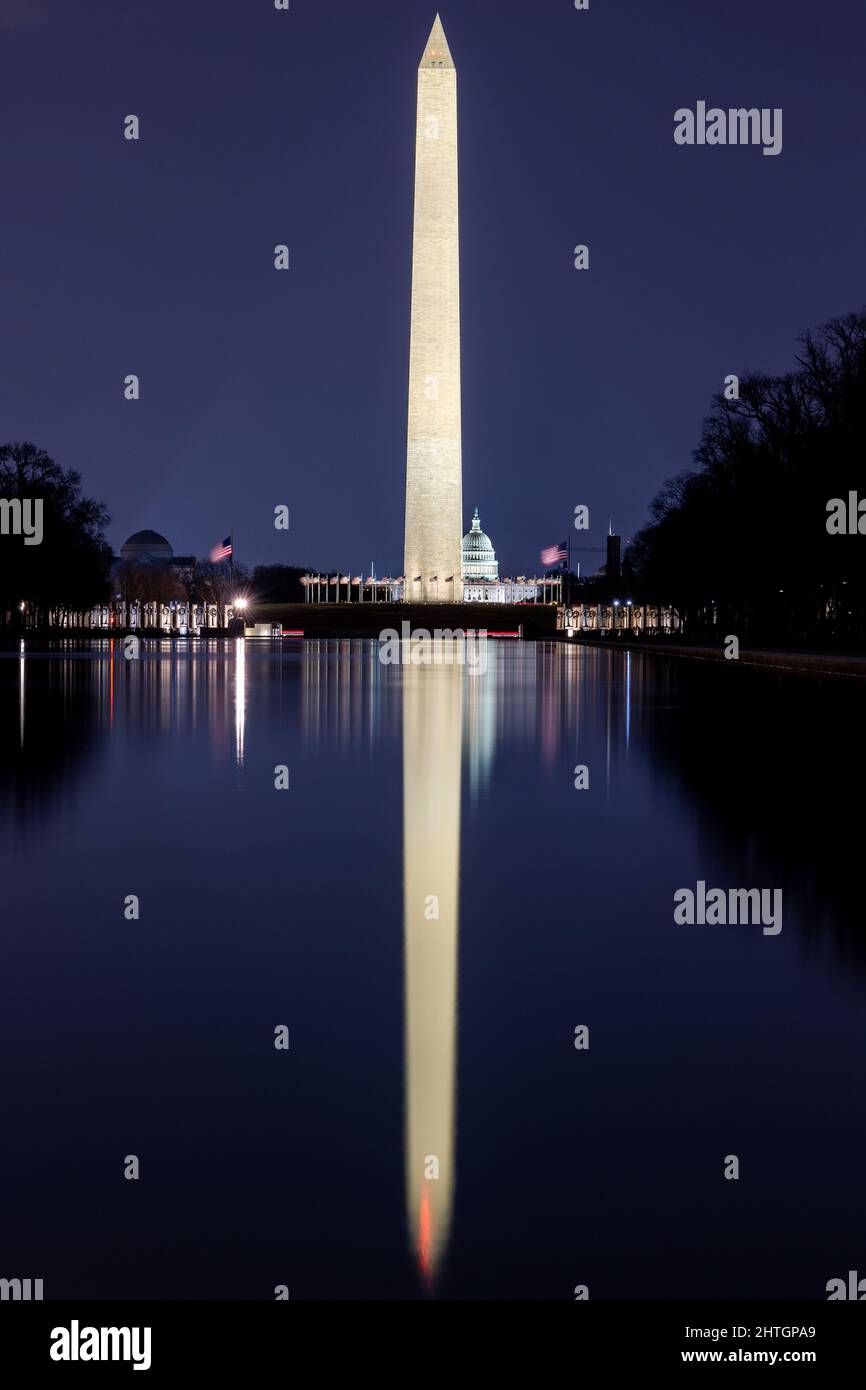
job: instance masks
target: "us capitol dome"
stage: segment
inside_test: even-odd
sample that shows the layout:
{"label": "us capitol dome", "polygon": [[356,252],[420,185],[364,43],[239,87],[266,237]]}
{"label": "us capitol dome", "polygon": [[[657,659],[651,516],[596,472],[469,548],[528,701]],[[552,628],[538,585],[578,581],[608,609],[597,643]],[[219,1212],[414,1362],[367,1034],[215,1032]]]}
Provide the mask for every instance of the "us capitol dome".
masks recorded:
{"label": "us capitol dome", "polygon": [[489,538],[481,529],[479,513],[476,507],[469,532],[462,539],[462,576],[465,581],[498,581],[498,565],[493,547]]}

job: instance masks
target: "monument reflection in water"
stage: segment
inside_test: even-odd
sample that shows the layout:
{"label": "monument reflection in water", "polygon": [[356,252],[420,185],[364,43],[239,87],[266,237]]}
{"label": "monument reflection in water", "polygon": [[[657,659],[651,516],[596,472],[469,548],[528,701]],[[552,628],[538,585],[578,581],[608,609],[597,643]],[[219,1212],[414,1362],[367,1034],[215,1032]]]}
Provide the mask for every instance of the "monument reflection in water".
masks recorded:
{"label": "monument reflection in water", "polygon": [[[866,983],[859,820],[845,808],[866,774],[859,687],[560,644],[490,643],[483,675],[457,665],[383,665],[377,642],[318,641],[301,644],[164,644],[127,663],[114,643],[0,653],[0,875],[4,888],[0,1014],[6,1134],[0,1177],[15,1197],[3,1223],[6,1264],[46,1278],[46,1297],[261,1298],[284,1282],[296,1298],[567,1298],[580,1282],[597,1298],[818,1298],[866,1239],[861,1198],[866,1102],[849,1080],[863,1060]],[[785,929],[776,939],[742,930],[683,929],[672,921],[673,890],[697,882],[772,885],[785,891]],[[805,731],[830,730],[846,758],[799,758]],[[114,1155],[145,1154],[147,1176],[131,1197]],[[725,1183],[719,1158],[737,1149],[749,1158],[747,1183]],[[285,1019],[292,1025],[292,1053],[272,1052],[272,1027]],[[121,916],[126,893],[141,893],[142,923]],[[574,1050],[575,1025],[592,1027],[591,1051]],[[291,793],[276,792],[274,772],[291,767]],[[590,790],[575,787],[577,765],[590,769]]]}
{"label": "monument reflection in water", "polygon": [[[429,1284],[434,1280],[448,1242],[454,1190],[462,718],[464,669],[452,664],[405,667],[403,694],[403,771],[405,1000],[406,1194],[410,1231],[414,1234],[420,1271]],[[449,661],[452,651],[437,643],[436,661]]]}

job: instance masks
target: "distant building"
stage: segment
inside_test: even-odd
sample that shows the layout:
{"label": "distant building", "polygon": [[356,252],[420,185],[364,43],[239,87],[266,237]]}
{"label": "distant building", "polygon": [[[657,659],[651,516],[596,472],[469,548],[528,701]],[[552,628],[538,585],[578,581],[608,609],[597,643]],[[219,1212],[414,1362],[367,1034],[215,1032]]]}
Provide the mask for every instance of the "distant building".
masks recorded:
{"label": "distant building", "polygon": [[[464,582],[463,595],[465,602],[501,603],[505,604],[547,602],[554,601],[554,586],[546,580],[506,580],[474,583],[470,581]],[[547,587],[541,588],[544,583]]]}
{"label": "distant building", "polygon": [[145,529],[132,534],[123,545],[120,551],[120,558],[125,561],[148,560],[172,561],[174,555],[173,548],[165,537],[152,530]]}
{"label": "distant building", "polygon": [[[86,625],[94,628],[130,630],[149,629],[186,636],[200,634],[218,626],[221,617],[216,604],[190,600],[190,594],[196,566],[196,556],[175,556],[172,544],[161,534],[149,528],[133,533],[122,545],[113,565],[112,600],[89,611]],[[225,609],[226,617],[233,612],[230,605]]]}
{"label": "distant building", "polygon": [[187,583],[191,580],[196,564],[196,556],[175,556],[170,542],[161,534],[149,529],[145,529],[132,534],[121,547],[119,559],[115,563],[159,564],[168,567],[180,582]]}
{"label": "distant building", "polygon": [[[461,551],[462,601],[506,604],[556,602],[560,600],[562,578],[560,574],[528,579],[521,576],[516,579],[499,578],[499,566],[490,537],[482,531],[479,512],[476,507],[469,532],[463,537]],[[401,602],[407,598],[405,578],[368,579],[309,574],[301,578],[306,602],[379,601]],[[447,589],[442,596],[443,603],[452,601]],[[427,592],[438,593],[438,586]]]}
{"label": "distant building", "polygon": [[619,580],[622,576],[621,543],[620,535],[609,534],[607,538],[605,575],[608,579]]}
{"label": "distant building", "polygon": [[495,552],[489,538],[481,529],[479,512],[476,506],[469,533],[462,538],[462,580],[474,580],[497,581],[499,576]]}
{"label": "distant building", "polygon": [[[562,601],[562,573],[548,574],[542,577],[500,578],[496,554],[489,536],[482,531],[479,512],[476,507],[469,530],[461,541],[461,572],[462,598],[464,602],[513,604],[528,603],[557,603]],[[406,578],[380,578],[334,574],[327,575],[308,573],[301,578],[305,602],[401,602],[406,600]],[[446,603],[453,601],[447,589],[441,600]],[[427,592],[436,593],[439,588],[432,588]]]}
{"label": "distant building", "polygon": [[524,603],[541,601],[545,592],[538,580],[521,580],[499,579],[499,567],[491,540],[481,529],[479,512],[476,507],[470,530],[462,539],[462,564],[463,596],[464,602],[506,603]]}

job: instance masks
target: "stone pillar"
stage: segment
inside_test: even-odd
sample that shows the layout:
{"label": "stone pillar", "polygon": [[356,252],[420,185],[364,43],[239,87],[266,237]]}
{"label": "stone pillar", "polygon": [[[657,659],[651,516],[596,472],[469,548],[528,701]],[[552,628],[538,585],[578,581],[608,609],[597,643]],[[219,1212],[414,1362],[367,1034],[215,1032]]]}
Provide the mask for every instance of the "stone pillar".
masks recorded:
{"label": "stone pillar", "polygon": [[457,111],[456,72],[438,15],[418,70],[414,222],[407,451],[404,569],[406,598],[411,601],[462,601],[461,569],[462,497]]}

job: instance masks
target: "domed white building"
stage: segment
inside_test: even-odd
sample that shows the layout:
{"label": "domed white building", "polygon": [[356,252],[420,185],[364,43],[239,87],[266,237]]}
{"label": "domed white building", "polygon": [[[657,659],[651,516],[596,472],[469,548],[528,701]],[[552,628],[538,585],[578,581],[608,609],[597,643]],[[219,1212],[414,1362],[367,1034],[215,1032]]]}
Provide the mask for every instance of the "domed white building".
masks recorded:
{"label": "domed white building", "polygon": [[470,530],[463,538],[462,545],[463,602],[510,603],[537,602],[543,595],[536,581],[500,579],[498,563],[493,545],[488,535],[482,531],[479,512],[476,507]]}
{"label": "domed white building", "polygon": [[469,532],[462,539],[462,576],[464,580],[485,580],[494,582],[498,580],[498,565],[492,544],[488,536],[482,531],[478,508],[476,507]]}

